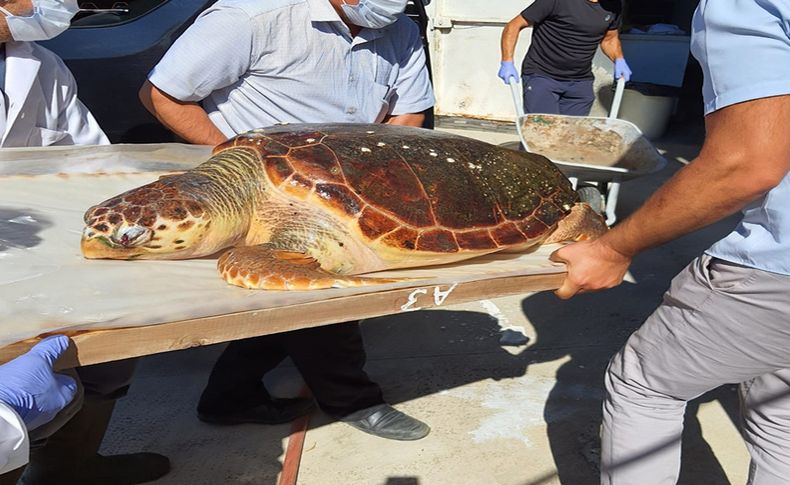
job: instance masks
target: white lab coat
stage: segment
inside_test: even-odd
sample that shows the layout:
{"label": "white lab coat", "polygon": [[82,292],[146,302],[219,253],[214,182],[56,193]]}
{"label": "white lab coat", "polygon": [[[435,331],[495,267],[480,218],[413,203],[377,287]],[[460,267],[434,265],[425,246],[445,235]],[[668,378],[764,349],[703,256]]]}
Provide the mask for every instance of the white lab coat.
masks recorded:
{"label": "white lab coat", "polygon": [[6,96],[6,120],[0,147],[29,147],[59,145],[85,145],[110,144],[93,116],[77,97],[77,87],[74,77],[59,57],[50,51],[32,42],[6,42],[6,66],[4,92]]}
{"label": "white lab coat", "polygon": [[[86,107],[77,99],[77,86],[73,76],[60,58],[50,51],[34,43],[12,41],[5,44],[6,51],[5,82],[3,89],[5,96],[5,124],[0,142],[0,147],[32,147],[58,145],[86,145],[109,144],[108,139]],[[13,470],[26,464],[29,457],[29,446],[27,430],[21,417],[12,409],[0,401],[0,474]],[[0,117],[4,111],[0,109]]]}
{"label": "white lab coat", "polygon": [[11,408],[0,401],[0,475],[25,465],[28,461],[29,455],[29,447],[27,430],[24,423],[19,415]]}

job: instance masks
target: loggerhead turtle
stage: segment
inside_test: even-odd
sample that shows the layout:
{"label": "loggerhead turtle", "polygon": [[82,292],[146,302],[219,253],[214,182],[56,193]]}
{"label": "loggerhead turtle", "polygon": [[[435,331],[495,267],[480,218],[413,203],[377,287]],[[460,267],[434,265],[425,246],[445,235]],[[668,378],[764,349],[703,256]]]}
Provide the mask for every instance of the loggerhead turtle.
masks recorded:
{"label": "loggerhead turtle", "polygon": [[246,288],[299,289],[357,286],[398,280],[353,276],[381,270],[443,264],[501,251],[525,251],[541,243],[592,238],[607,230],[602,218],[579,200],[567,178],[544,156],[506,149],[469,138],[422,129],[388,125],[339,124],[277,126],[248,132],[217,145],[210,160],[184,173],[162,176],[157,181],[123,193],[87,210],[80,249],[86,258],[133,259],[182,259],[199,257],[225,250],[217,265],[226,282]]}

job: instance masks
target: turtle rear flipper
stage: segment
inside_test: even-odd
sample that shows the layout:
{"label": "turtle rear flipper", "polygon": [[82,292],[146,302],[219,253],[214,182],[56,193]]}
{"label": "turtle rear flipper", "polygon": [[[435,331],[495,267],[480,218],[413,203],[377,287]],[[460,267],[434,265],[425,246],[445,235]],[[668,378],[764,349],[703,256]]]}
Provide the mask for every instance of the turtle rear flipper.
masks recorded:
{"label": "turtle rear flipper", "polygon": [[371,278],[341,275],[324,270],[315,259],[304,253],[278,249],[268,243],[253,246],[234,247],[223,254],[218,261],[218,269],[225,281],[230,284],[250,289],[285,290],[300,290],[353,287],[391,283],[413,280],[409,278]]}
{"label": "turtle rear flipper", "polygon": [[552,232],[544,243],[546,244],[565,241],[579,241],[595,239],[604,234],[608,229],[604,218],[597,212],[586,202],[581,202],[576,204],[572,207],[571,212],[568,216],[559,221],[557,228]]}

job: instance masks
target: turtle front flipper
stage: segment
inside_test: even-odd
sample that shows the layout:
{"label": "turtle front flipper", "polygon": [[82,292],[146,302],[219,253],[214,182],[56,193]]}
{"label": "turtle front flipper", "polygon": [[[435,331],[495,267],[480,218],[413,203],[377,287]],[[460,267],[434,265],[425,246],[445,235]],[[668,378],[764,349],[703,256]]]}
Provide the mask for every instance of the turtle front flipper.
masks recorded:
{"label": "turtle front flipper", "polygon": [[316,260],[305,253],[281,250],[269,244],[261,244],[254,246],[234,247],[223,254],[218,261],[218,269],[225,281],[230,284],[250,289],[285,290],[300,290],[353,287],[391,283],[411,280],[411,278],[392,279],[384,278],[370,278],[341,275],[324,270]]}

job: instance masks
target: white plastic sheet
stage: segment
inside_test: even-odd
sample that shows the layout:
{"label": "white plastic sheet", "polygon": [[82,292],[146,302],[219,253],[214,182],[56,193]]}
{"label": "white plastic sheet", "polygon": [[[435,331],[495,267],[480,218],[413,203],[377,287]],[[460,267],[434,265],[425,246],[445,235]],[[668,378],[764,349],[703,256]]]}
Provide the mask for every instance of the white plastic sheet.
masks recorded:
{"label": "white plastic sheet", "polygon": [[[84,213],[88,207],[131,188],[153,181],[164,172],[187,169],[205,160],[211,151],[209,147],[173,144],[0,150],[0,347],[43,333],[66,329],[111,328],[146,325],[303,303],[420,284],[414,282],[358,288],[292,292],[247,290],[227,285],[218,275],[215,260],[207,259],[179,261],[132,261],[86,260],[81,256],[79,245]],[[554,247],[546,246],[531,254],[490,256],[452,265],[383,273],[430,279],[430,284],[444,284],[517,275],[559,273],[565,269],[548,261],[548,255]]]}

